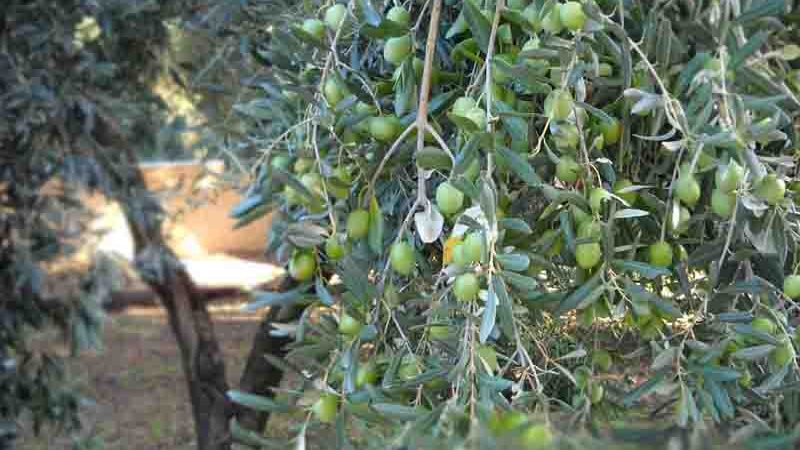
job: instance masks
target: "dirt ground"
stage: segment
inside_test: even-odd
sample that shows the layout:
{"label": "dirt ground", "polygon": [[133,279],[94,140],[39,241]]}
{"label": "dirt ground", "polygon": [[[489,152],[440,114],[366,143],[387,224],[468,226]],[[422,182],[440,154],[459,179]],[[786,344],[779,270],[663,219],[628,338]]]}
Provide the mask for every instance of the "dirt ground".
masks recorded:
{"label": "dirt ground", "polygon": [[[105,350],[101,353],[88,353],[70,361],[68,365],[71,376],[89,402],[84,408],[85,434],[99,436],[104,440],[106,450],[187,450],[193,448],[193,424],[186,386],[181,369],[179,352],[161,308],[132,308],[109,317],[104,339]],[[231,386],[235,386],[243,368],[253,335],[257,331],[260,317],[254,314],[240,313],[238,299],[231,299],[213,310],[215,329],[226,359],[227,376]],[[35,438],[28,429],[17,443],[20,450],[58,450],[71,448],[70,440],[49,430]],[[271,422],[271,429],[284,428]]]}

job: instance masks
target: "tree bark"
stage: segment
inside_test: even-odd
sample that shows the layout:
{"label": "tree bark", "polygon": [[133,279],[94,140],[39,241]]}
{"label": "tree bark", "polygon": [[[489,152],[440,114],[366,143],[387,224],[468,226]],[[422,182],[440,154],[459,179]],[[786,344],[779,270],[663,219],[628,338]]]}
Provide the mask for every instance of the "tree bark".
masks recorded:
{"label": "tree bark", "polygon": [[[254,338],[240,381],[239,388],[243,391],[272,398],[274,394],[273,388],[279,385],[283,375],[282,369],[273,365],[264,355],[268,354],[283,359],[288,351],[284,347],[291,342],[293,338],[274,336],[270,333],[274,328],[272,324],[276,322],[287,322],[297,319],[302,312],[301,308],[294,306],[272,307],[265,315]],[[237,421],[244,427],[255,432],[264,432],[270,414],[247,408],[239,408],[236,413]],[[288,289],[285,282],[281,287],[282,290]]]}
{"label": "tree bark", "polygon": [[160,205],[146,187],[135,156],[131,150],[121,150],[122,161],[111,160],[107,150],[101,157],[111,180],[110,195],[120,203],[132,234],[135,254],[134,263],[139,274],[158,296],[167,311],[170,325],[179,346],[183,368],[188,387],[195,423],[198,450],[228,450],[232,446],[228,423],[234,409],[226,396],[228,387],[225,375],[224,360],[215,335],[211,318],[206,308],[204,296],[196,287],[180,261],[164,240],[162,229],[163,212]]}

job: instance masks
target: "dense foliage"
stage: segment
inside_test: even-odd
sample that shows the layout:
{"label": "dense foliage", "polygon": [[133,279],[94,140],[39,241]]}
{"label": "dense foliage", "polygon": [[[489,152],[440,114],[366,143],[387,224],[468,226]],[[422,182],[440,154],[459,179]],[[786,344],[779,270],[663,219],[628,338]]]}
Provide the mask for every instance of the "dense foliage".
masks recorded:
{"label": "dense foliage", "polygon": [[[575,437],[549,429],[655,416],[682,429],[721,423],[737,441],[774,434],[776,446],[791,440],[800,413],[794,320],[800,288],[795,250],[799,239],[795,170],[800,81],[790,62],[799,57],[796,2],[779,0],[654,2],[486,0],[394,2],[357,0],[311,4],[273,31],[254,53],[273,68],[256,82],[263,96],[235,106],[259,128],[263,155],[254,166],[257,180],[234,213],[244,223],[275,208],[269,247],[280,255],[298,286],[290,292],[256,295],[252,308],[296,302],[308,306],[299,322],[285,328],[296,337],[285,369],[303,368],[285,403],[235,392],[234,400],[259,409],[310,411],[294,432],[301,446],[309,429],[334,426],[339,447],[405,445],[491,446],[510,441],[540,449]],[[261,439],[238,429],[241,438]]]}
{"label": "dense foliage", "polygon": [[103,153],[97,139],[113,134],[118,141],[147,148],[153,146],[151,138],[159,129],[162,108],[148,86],[160,69],[149,63],[167,40],[163,19],[176,11],[149,1],[86,2],[77,0],[9,0],[0,4],[0,449],[12,443],[19,419],[32,418],[36,431],[47,422],[72,430],[79,425],[77,412],[81,400],[65,372],[62,350],[33,344],[36,337],[53,329],[61,330],[67,348],[73,351],[100,347],[99,336],[104,319],[100,305],[108,293],[110,278],[102,265],[84,257],[85,267],[75,266],[74,253],[91,239],[84,225],[89,217],[82,202],[87,191],[109,192],[110,184],[101,166],[121,154],[116,150]]}

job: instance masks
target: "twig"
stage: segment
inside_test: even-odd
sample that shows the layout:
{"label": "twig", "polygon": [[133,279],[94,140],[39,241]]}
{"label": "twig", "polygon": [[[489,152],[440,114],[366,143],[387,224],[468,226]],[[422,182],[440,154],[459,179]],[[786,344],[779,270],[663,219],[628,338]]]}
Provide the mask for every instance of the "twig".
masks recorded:
{"label": "twig", "polygon": [[368,202],[374,189],[374,186],[378,178],[382,172],[386,164],[391,157],[396,152],[400,145],[405,139],[417,126],[416,122],[409,125],[398,137],[384,156],[372,177],[367,188],[367,194],[365,197],[365,202]]}

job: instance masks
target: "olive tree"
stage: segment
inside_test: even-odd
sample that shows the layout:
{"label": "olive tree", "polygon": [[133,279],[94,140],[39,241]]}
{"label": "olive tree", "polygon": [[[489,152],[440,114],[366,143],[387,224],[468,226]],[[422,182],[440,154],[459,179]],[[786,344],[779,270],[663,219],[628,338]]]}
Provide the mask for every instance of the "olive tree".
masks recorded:
{"label": "olive tree", "polygon": [[159,75],[161,56],[168,41],[165,20],[185,12],[189,2],[109,1],[102,2],[13,0],[0,5],[0,84],[2,95],[2,116],[0,140],[0,172],[2,293],[0,323],[0,442],[6,446],[6,434],[22,411],[32,411],[36,424],[49,420],[77,427],[77,397],[65,380],[61,361],[48,353],[36,352],[29,347],[31,331],[57,325],[69,333],[76,349],[96,342],[102,315],[99,303],[107,293],[96,278],[88,278],[83,289],[71,297],[60,291],[46,293],[44,264],[69,253],[70,237],[81,230],[69,229],[58,219],[70,209],[80,210],[80,193],[98,192],[120,203],[133,235],[137,271],[161,299],[179,345],[193,407],[199,449],[230,448],[228,420],[234,410],[227,398],[224,365],[204,298],[161,235],[163,215],[157,199],[147,190],[138,167],[138,156],[155,147],[160,126],[164,124],[164,105],[153,92],[151,82]]}
{"label": "olive tree", "polygon": [[[262,97],[235,106],[258,126],[263,153],[252,167],[257,176],[244,201],[232,212],[244,222],[275,209],[269,243],[296,283],[291,291],[257,294],[250,308],[295,304],[304,313],[281,329],[294,337],[287,360],[274,363],[297,374],[297,382],[280,401],[238,391],[228,394],[237,402],[261,411],[304,411],[293,436],[301,447],[309,430],[334,428],[338,446],[492,448],[503,443],[539,448],[578,440],[568,428],[652,415],[683,429],[719,424],[738,440],[773,434],[789,443],[798,419],[795,313],[800,287],[795,250],[798,240],[795,169],[800,80],[791,62],[800,56],[795,1],[643,2],[524,0],[304,2],[302,17],[291,16],[254,50],[273,69],[257,81]],[[236,427],[238,438],[266,446],[264,438]]]}

